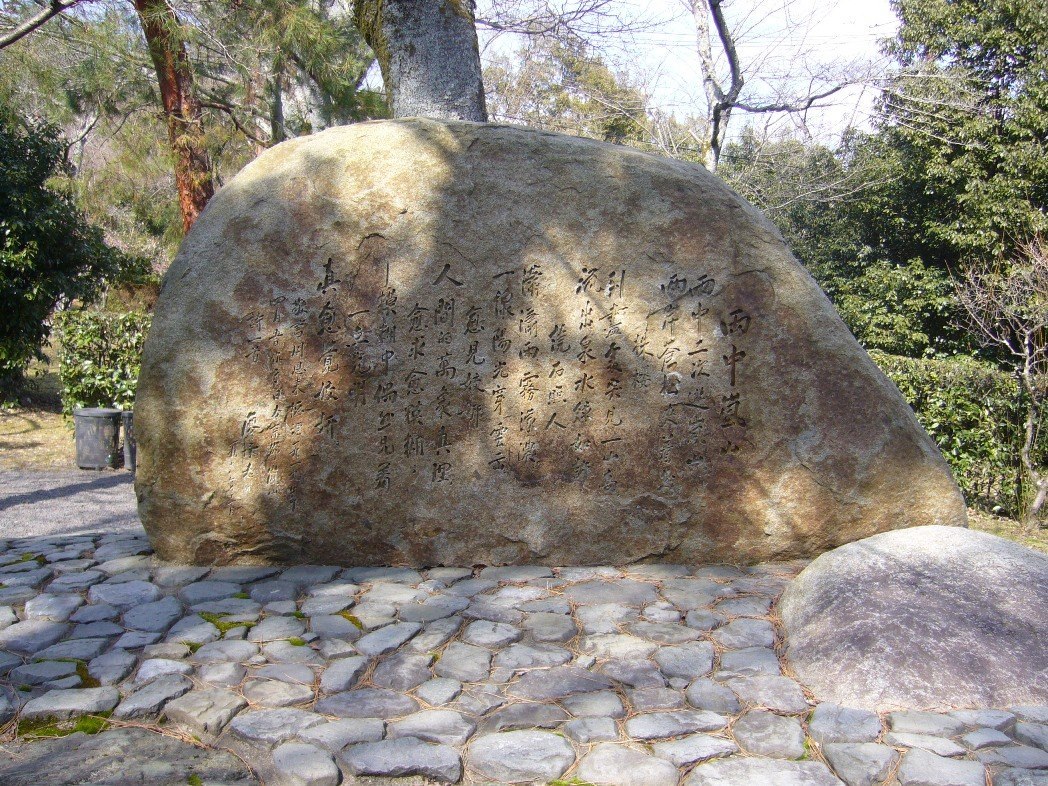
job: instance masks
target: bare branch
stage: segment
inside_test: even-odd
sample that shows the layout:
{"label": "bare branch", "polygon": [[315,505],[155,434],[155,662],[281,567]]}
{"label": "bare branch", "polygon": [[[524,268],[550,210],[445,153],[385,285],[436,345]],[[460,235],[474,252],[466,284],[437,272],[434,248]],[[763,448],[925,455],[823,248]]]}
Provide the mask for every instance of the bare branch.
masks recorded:
{"label": "bare branch", "polygon": [[83,2],[87,2],[91,0],[50,0],[38,13],[26,19],[11,30],[0,33],[0,50],[14,43],[42,26],[51,19],[58,15]]}

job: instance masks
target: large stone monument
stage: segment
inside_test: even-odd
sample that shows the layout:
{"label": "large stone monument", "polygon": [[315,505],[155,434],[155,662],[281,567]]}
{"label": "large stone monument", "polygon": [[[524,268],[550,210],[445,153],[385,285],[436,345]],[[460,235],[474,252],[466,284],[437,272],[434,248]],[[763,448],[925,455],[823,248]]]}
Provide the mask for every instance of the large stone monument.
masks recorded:
{"label": "large stone monument", "polygon": [[161,558],[200,563],[295,561],[353,564],[627,563],[632,561],[737,562],[811,555],[880,531],[922,524],[964,524],[964,504],[943,460],[892,384],[878,371],[768,221],[700,167],[593,141],[494,125],[414,120],[359,124],[283,143],[262,155],[219,192],[195,226],[165,279],[145,353],[136,408],[140,461],[137,488],[141,517]]}

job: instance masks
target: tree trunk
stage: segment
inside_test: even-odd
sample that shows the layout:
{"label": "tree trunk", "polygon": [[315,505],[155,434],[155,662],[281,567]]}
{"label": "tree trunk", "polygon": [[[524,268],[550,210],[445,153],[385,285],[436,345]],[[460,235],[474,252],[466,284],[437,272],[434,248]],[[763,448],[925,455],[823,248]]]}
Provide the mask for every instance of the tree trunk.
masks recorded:
{"label": "tree trunk", "polygon": [[184,43],[178,34],[179,22],[173,9],[166,0],[133,0],[140,20],[156,73],[167,122],[169,139],[174,158],[175,179],[184,231],[188,232],[214,193],[211,165],[205,143],[200,104],[194,94],[192,73]]}
{"label": "tree trunk", "polygon": [[375,53],[381,69],[387,95],[394,117],[423,116],[485,122],[487,117],[474,15],[474,0],[354,0],[354,19],[365,39]]}

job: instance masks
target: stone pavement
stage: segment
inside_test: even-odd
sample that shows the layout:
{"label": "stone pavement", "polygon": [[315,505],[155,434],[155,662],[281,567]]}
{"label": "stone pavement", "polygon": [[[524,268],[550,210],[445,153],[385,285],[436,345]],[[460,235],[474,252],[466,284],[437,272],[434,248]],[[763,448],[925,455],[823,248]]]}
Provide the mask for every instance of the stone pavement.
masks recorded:
{"label": "stone pavement", "polygon": [[[746,569],[668,565],[553,569],[541,566],[427,569],[298,566],[205,569],[157,564],[141,532],[33,537],[0,542],[0,719],[17,722],[24,731],[48,718],[111,713],[112,730],[57,741],[12,740],[15,722],[0,748],[0,783],[254,783],[316,785],[371,776],[452,783],[579,783],[643,786],[1048,786],[1048,706],[940,713],[873,713],[816,703],[785,667],[773,603],[802,564],[766,564]],[[201,743],[232,752],[201,755]]]}

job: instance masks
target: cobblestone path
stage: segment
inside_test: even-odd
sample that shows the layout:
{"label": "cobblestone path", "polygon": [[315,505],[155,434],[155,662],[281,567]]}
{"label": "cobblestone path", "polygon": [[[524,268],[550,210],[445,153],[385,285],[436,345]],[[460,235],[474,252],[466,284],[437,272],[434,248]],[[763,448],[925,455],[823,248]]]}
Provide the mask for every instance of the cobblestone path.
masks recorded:
{"label": "cobblestone path", "polygon": [[[404,777],[451,783],[582,783],[645,786],[896,784],[908,786],[1048,786],[1048,706],[993,708],[936,713],[908,711],[880,715],[815,702],[784,665],[782,635],[774,614],[774,601],[802,564],[767,564],[748,568],[657,565],[557,569],[542,566],[412,569],[310,566],[197,568],[162,565],[152,558],[143,533],[50,535],[0,540],[0,716],[9,732],[0,751],[0,783],[74,783],[205,783],[334,784],[365,776]],[[56,717],[109,716],[110,730],[56,741],[26,742],[26,733]],[[201,755],[200,743],[235,753]]]}

